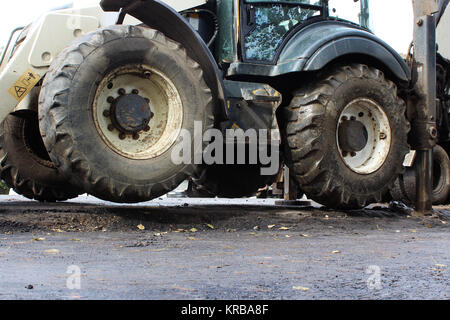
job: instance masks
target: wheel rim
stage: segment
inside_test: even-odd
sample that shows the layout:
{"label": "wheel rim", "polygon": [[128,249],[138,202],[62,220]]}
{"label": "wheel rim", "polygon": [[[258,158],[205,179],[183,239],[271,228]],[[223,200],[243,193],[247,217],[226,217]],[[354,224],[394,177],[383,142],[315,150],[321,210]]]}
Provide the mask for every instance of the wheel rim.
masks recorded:
{"label": "wheel rim", "polygon": [[172,81],[161,72],[147,65],[138,64],[124,66],[114,70],[105,76],[99,85],[92,107],[93,117],[96,128],[102,139],[112,150],[121,155],[130,159],[143,160],[157,157],[169,150],[177,140],[181,130],[183,121],[183,107],[180,95]]}
{"label": "wheel rim", "polygon": [[348,104],[341,113],[336,133],[337,143],[340,155],[346,165],[353,171],[360,174],[370,174],[375,172],[383,166],[389,154],[391,145],[392,135],[389,120],[386,114],[380,106],[372,100],[365,98],[358,98]]}

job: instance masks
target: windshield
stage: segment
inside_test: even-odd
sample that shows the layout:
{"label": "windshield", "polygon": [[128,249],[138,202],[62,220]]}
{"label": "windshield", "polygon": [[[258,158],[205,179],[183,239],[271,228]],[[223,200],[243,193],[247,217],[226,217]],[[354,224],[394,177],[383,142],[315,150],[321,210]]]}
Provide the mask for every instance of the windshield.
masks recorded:
{"label": "windshield", "polygon": [[282,42],[284,38],[291,30],[304,21],[310,18],[321,14],[322,5],[322,1],[318,0],[290,0],[292,1],[247,0],[245,10],[247,10],[246,15],[248,17],[243,29],[244,33],[244,45],[245,59],[255,61],[271,61],[274,59],[277,49]]}
{"label": "windshield", "polygon": [[317,5],[322,5],[322,0],[246,0],[246,3],[274,3],[279,2],[297,4]]}

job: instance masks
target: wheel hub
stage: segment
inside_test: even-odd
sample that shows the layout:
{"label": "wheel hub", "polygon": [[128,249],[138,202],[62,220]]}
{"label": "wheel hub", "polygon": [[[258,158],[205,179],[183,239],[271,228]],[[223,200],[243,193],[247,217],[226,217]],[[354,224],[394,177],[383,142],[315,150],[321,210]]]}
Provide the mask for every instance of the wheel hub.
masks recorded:
{"label": "wheel hub", "polygon": [[341,150],[349,153],[354,152],[358,152],[364,149],[367,144],[368,140],[368,132],[366,128],[362,122],[355,120],[346,120],[346,117],[339,127],[339,142]]}
{"label": "wheel hub", "polygon": [[146,129],[148,126],[153,115],[148,100],[137,94],[128,94],[117,97],[112,104],[110,113],[112,122],[119,131],[130,134],[136,134]]}
{"label": "wheel hub", "polygon": [[336,129],[336,140],[340,155],[345,164],[353,171],[359,174],[371,174],[377,171],[384,164],[388,157],[391,148],[392,134],[388,118],[382,107],[376,101],[366,98],[357,98],[345,106],[340,115],[338,125]]}
{"label": "wheel hub", "polygon": [[177,140],[183,124],[183,104],[177,89],[173,83],[167,76],[151,66],[139,64],[132,64],[122,66],[110,71],[99,84],[92,106],[93,119],[98,133],[107,146],[119,155],[135,160],[144,160],[156,157],[167,151]]}

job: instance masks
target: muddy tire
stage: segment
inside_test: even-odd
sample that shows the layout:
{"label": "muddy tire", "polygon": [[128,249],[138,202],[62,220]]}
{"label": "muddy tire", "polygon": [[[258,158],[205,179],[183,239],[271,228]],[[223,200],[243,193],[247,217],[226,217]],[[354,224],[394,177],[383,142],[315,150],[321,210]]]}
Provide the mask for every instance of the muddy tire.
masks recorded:
{"label": "muddy tire", "polygon": [[[41,130],[49,155],[60,171],[75,185],[85,189],[88,193],[105,200],[123,203],[131,203],[145,201],[158,197],[174,189],[184,180],[198,171],[193,161],[175,164],[171,156],[180,141],[182,131],[194,133],[194,122],[199,121],[205,130],[213,126],[211,90],[205,84],[200,66],[186,55],[186,51],[181,45],[167,38],[161,33],[153,29],[133,26],[112,26],[92,33],[75,41],[57,57],[44,81],[39,110]],[[197,146],[191,156],[201,151]]]}
{"label": "muddy tire", "polygon": [[353,65],[335,68],[304,89],[296,91],[293,99],[286,111],[286,121],[285,134],[289,148],[290,165],[301,188],[309,198],[329,207],[347,209],[355,209],[364,207],[371,203],[380,202],[383,196],[402,172],[404,158],[409,150],[407,138],[410,126],[405,116],[405,103],[397,94],[397,89],[394,83],[386,79],[382,72],[374,68],[363,65]]}
{"label": "muddy tire", "polygon": [[40,201],[50,202],[63,201],[76,197],[83,192],[79,189],[70,185],[67,181],[58,171],[50,159],[42,141],[39,131],[37,113],[31,111],[21,112],[21,116],[8,115],[2,123],[0,127],[0,175],[2,180],[6,182],[7,186],[11,188],[16,192],[30,199],[34,199]]}
{"label": "muddy tire", "polygon": [[[440,146],[438,145],[433,148],[433,178],[432,201],[434,205],[445,204],[446,205],[450,190],[450,161],[446,151]],[[416,194],[416,180],[415,169],[414,166],[406,169],[405,173],[398,178],[390,192],[392,196],[393,200],[402,202],[408,205],[412,206],[415,204]]]}

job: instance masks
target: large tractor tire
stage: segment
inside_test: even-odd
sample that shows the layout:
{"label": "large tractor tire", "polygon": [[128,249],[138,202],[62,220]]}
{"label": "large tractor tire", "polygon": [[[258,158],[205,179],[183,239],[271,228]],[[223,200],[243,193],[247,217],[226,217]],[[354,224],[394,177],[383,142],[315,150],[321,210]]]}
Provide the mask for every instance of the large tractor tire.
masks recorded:
{"label": "large tractor tire", "polygon": [[2,180],[11,188],[16,192],[30,199],[48,202],[62,201],[77,197],[83,191],[70,185],[67,181],[58,171],[50,159],[41,138],[38,125],[38,119],[36,111],[21,111],[20,116],[12,115],[8,115],[2,123],[0,127],[0,175]]}
{"label": "large tractor tire", "polygon": [[194,145],[194,122],[201,122],[204,131],[213,126],[212,95],[203,78],[203,73],[199,65],[188,56],[183,46],[167,38],[161,33],[153,29],[133,26],[113,26],[93,32],[75,41],[59,55],[52,65],[43,85],[39,111],[42,136],[51,158],[58,168],[73,184],[82,188],[96,197],[113,202],[130,203],[146,201],[160,196],[174,189],[184,180],[198,171],[192,158],[201,151],[196,144],[190,161],[177,163],[172,160],[172,153],[179,149],[179,143],[185,140],[183,133],[190,133],[189,147]]}
{"label": "large tractor tire", "polygon": [[320,79],[304,89],[296,91],[293,99],[286,112],[286,122],[285,133],[290,151],[289,156],[293,172],[302,189],[308,197],[328,207],[342,209],[355,209],[364,207],[371,203],[380,202],[385,194],[404,170],[403,161],[409,149],[407,138],[410,126],[405,116],[405,102],[397,95],[397,88],[393,82],[387,79],[380,70],[360,64],[335,68]]}
{"label": "large tractor tire", "polygon": [[[450,162],[448,154],[441,146],[438,145],[433,148],[433,173],[432,196],[432,202],[434,205],[445,204],[446,205],[450,190]],[[415,166],[407,168],[404,174],[399,177],[396,181],[393,188],[390,191],[393,200],[402,202],[408,205],[414,205],[416,198],[416,181]]]}

